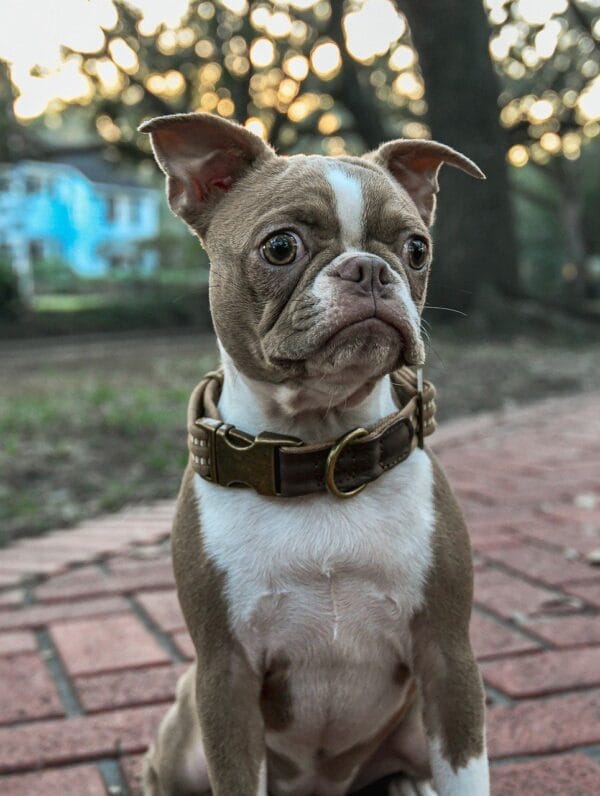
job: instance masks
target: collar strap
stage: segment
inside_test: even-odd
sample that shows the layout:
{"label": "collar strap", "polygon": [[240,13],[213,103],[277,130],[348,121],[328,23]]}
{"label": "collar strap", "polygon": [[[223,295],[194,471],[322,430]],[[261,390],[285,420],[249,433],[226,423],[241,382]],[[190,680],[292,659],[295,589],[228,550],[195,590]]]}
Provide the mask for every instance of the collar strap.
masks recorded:
{"label": "collar strap", "polygon": [[373,426],[353,429],[338,439],[308,445],[299,438],[267,432],[254,436],[220,420],[218,402],[223,382],[222,370],[208,373],[193,391],[188,408],[188,444],[191,466],[205,480],[224,486],[250,486],[261,495],[291,497],[326,491],[340,498],[355,495],[385,472],[408,457],[415,447],[423,447],[423,438],[435,431],[435,387],[405,367],[392,373],[392,383],[401,409],[383,418]]}

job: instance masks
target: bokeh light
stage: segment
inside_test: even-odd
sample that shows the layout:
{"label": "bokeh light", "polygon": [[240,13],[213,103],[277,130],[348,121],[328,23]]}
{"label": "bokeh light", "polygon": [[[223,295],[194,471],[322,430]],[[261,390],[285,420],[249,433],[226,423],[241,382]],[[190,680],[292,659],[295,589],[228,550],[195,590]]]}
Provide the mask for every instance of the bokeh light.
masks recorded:
{"label": "bokeh light", "polygon": [[522,145],[514,145],[508,150],[507,158],[510,164],[519,168],[525,166],[529,160],[529,156],[527,148]]}
{"label": "bokeh light", "polygon": [[348,13],[344,20],[344,25],[348,50],[357,60],[367,63],[371,62],[375,56],[384,55],[388,51],[391,44],[399,39],[406,30],[406,21],[389,0],[366,0],[359,10]]}
{"label": "bokeh light", "polygon": [[250,60],[255,67],[264,68],[272,64],[275,58],[275,47],[272,41],[265,37],[260,37],[253,41],[250,48]]}
{"label": "bokeh light", "polygon": [[331,41],[328,41],[317,44],[311,53],[310,58],[311,67],[317,76],[324,80],[332,79],[339,71],[342,63],[340,51],[335,43]]}

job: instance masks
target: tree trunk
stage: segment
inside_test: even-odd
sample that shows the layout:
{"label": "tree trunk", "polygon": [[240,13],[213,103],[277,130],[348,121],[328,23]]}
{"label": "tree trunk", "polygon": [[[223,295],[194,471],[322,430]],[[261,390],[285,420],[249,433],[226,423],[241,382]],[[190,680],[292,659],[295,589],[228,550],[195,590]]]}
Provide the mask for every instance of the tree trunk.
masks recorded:
{"label": "tree trunk", "polygon": [[475,182],[450,167],[443,169],[435,231],[436,251],[431,295],[432,303],[440,303],[461,310],[468,310],[476,304],[477,294],[485,286],[495,288],[507,296],[519,293],[517,253],[505,156],[507,145],[498,117],[498,82],[488,51],[489,31],[482,0],[398,0],[398,6],[407,16],[425,82],[429,124],[433,138],[454,147],[474,160],[487,175],[487,182]]}
{"label": "tree trunk", "polygon": [[567,301],[577,304],[588,297],[589,276],[587,270],[589,254],[587,250],[584,220],[584,202],[582,194],[582,188],[580,168],[580,161],[570,162],[561,158],[558,162],[560,178],[557,184],[560,192],[560,210],[564,233],[565,247],[565,252],[567,263],[575,267],[574,276],[571,282]]}
{"label": "tree trunk", "polygon": [[344,3],[340,0],[332,3],[332,11],[328,24],[326,32],[338,46],[342,59],[342,68],[335,93],[353,118],[355,127],[368,149],[374,149],[386,140],[386,132],[383,124],[381,110],[377,107],[377,103],[373,96],[373,89],[367,82],[365,73],[347,51],[343,29]]}

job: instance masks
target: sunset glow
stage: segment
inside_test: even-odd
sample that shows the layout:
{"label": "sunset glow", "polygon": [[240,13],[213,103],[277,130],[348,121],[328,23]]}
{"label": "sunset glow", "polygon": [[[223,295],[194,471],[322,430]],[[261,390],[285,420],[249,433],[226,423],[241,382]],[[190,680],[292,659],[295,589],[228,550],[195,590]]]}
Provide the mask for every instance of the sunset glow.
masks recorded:
{"label": "sunset glow", "polygon": [[[0,29],[0,57],[11,63],[12,77],[20,93],[15,109],[18,116],[25,120],[41,115],[53,100],[88,102],[92,96],[92,83],[81,71],[75,58],[65,61],[61,54],[61,45],[87,53],[97,52],[105,43],[104,31],[114,27],[118,18],[111,0],[31,0],[25,3],[20,0],[3,0],[3,23]],[[367,63],[376,56],[385,54],[406,30],[406,22],[389,0],[365,0],[344,18],[349,52],[356,58]],[[251,45],[249,58],[257,69],[267,68],[276,59],[275,41],[289,37],[291,42],[302,42],[306,34],[306,25],[300,20],[293,22],[283,3],[281,9],[269,10],[265,5],[252,9],[252,23],[260,33]],[[157,46],[167,56],[173,54],[179,46],[185,46],[186,29],[179,26],[188,6],[188,0],[130,0],[129,4],[144,15],[138,28],[143,35],[154,35],[163,23],[167,29],[158,35]],[[325,42],[316,46],[311,55],[312,70],[323,79],[333,78],[342,64],[336,44]],[[134,74],[138,66],[137,56],[122,39],[112,44],[111,54],[116,64],[128,74]],[[292,56],[286,60],[286,70],[291,77],[301,81],[306,77],[308,64],[303,56]],[[102,80],[109,93],[121,90],[113,65],[106,61],[97,67],[103,71]],[[164,76],[152,76],[148,80],[154,94],[176,95],[180,87],[165,82]],[[400,71],[415,61],[410,47],[396,49],[392,59],[393,67]],[[220,5],[238,16],[249,13],[250,7],[246,0],[219,0]],[[318,17],[325,9],[314,0],[293,0],[289,5],[292,10],[304,11],[313,8]],[[240,53],[232,69],[242,75],[248,67],[247,57]],[[215,8],[209,3],[203,3],[198,10],[201,18],[212,18]],[[210,43],[200,42],[199,58],[210,57]]]}

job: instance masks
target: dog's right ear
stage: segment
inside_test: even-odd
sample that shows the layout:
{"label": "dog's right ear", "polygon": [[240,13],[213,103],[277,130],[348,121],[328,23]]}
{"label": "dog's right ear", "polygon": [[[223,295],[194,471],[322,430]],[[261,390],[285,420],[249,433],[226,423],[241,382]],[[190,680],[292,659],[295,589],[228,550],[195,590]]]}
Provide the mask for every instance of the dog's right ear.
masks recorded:
{"label": "dog's right ear", "polygon": [[240,125],[207,113],[192,113],[157,117],[142,124],[138,131],[150,134],[153,151],[159,165],[167,178],[167,196],[171,210],[202,235],[208,224],[208,216],[220,194],[229,190],[236,180],[257,161],[275,156],[273,150],[257,136]]}

